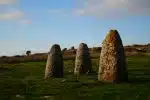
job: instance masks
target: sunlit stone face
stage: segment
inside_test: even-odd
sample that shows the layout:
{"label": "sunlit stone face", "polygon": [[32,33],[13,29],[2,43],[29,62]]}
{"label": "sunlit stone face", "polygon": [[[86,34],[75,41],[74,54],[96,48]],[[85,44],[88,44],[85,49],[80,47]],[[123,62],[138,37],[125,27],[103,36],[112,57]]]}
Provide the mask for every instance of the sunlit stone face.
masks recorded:
{"label": "sunlit stone face", "polygon": [[114,83],[126,81],[128,80],[127,68],[126,63],[126,59],[124,50],[123,46],[122,41],[119,34],[117,30],[110,30],[102,44],[102,48],[100,56],[99,69],[98,76],[98,80],[103,82]]}

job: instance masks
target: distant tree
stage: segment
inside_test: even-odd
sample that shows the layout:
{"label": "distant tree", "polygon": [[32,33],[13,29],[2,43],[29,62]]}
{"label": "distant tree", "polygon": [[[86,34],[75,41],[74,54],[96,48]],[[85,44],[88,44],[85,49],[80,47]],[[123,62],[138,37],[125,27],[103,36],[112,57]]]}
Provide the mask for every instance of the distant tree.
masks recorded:
{"label": "distant tree", "polygon": [[7,56],[1,56],[1,58],[7,58]]}
{"label": "distant tree", "polygon": [[31,53],[31,51],[26,51],[26,55],[29,56]]}
{"label": "distant tree", "polygon": [[16,55],[13,57],[21,57],[21,55]]}

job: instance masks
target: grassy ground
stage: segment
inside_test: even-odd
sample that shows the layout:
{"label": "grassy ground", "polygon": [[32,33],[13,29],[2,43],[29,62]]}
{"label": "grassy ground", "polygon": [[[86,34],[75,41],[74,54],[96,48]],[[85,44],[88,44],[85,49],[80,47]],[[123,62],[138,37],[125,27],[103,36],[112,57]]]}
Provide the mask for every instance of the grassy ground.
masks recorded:
{"label": "grassy ground", "polygon": [[98,63],[98,59],[94,59],[92,60],[93,64],[94,73],[90,75],[84,75],[80,76],[79,81],[80,82],[76,82],[76,78],[73,75],[74,61],[72,60],[65,60],[65,69],[64,67],[65,74],[64,78],[56,78],[58,79],[51,78],[47,80],[43,80],[45,67],[46,62],[33,62],[25,63],[13,64],[9,65],[5,64],[3,68],[0,69],[0,100],[150,100],[150,56],[133,56],[127,58],[129,75],[129,81],[128,83],[116,84],[103,84],[98,82],[97,79]]}

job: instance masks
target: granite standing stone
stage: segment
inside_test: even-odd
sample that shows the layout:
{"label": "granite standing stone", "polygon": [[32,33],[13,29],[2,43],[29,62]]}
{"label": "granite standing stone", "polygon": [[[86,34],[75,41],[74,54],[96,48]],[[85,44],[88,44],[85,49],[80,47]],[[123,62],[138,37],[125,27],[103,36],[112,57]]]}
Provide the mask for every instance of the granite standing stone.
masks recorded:
{"label": "granite standing stone", "polygon": [[121,38],[117,30],[110,30],[108,34],[102,44],[102,48],[100,56],[99,69],[98,76],[98,80],[102,82],[111,83],[115,83],[126,82],[128,79],[128,74],[127,70],[126,59],[124,49]]}
{"label": "granite standing stone", "polygon": [[45,78],[48,78],[49,76],[58,77],[62,77],[64,73],[63,70],[64,72],[63,66],[64,68],[63,62],[63,58],[60,46],[58,44],[54,44],[51,49],[49,53],[48,54],[47,62],[45,72]]}
{"label": "granite standing stone", "polygon": [[82,43],[78,46],[80,47],[77,49],[75,62],[74,75],[84,74],[92,71],[92,66],[90,56],[89,49],[87,45],[87,44]]}

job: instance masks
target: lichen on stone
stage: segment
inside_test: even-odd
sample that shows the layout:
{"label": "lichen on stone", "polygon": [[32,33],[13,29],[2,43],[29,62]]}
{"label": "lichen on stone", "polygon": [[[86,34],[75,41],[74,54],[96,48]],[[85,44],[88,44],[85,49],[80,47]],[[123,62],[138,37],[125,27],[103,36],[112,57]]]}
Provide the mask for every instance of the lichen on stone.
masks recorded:
{"label": "lichen on stone", "polygon": [[126,63],[126,59],[124,50],[121,38],[117,30],[110,30],[102,44],[102,48],[100,56],[99,69],[98,76],[98,80],[104,82],[116,83],[119,82],[126,81],[128,80],[128,76]]}

